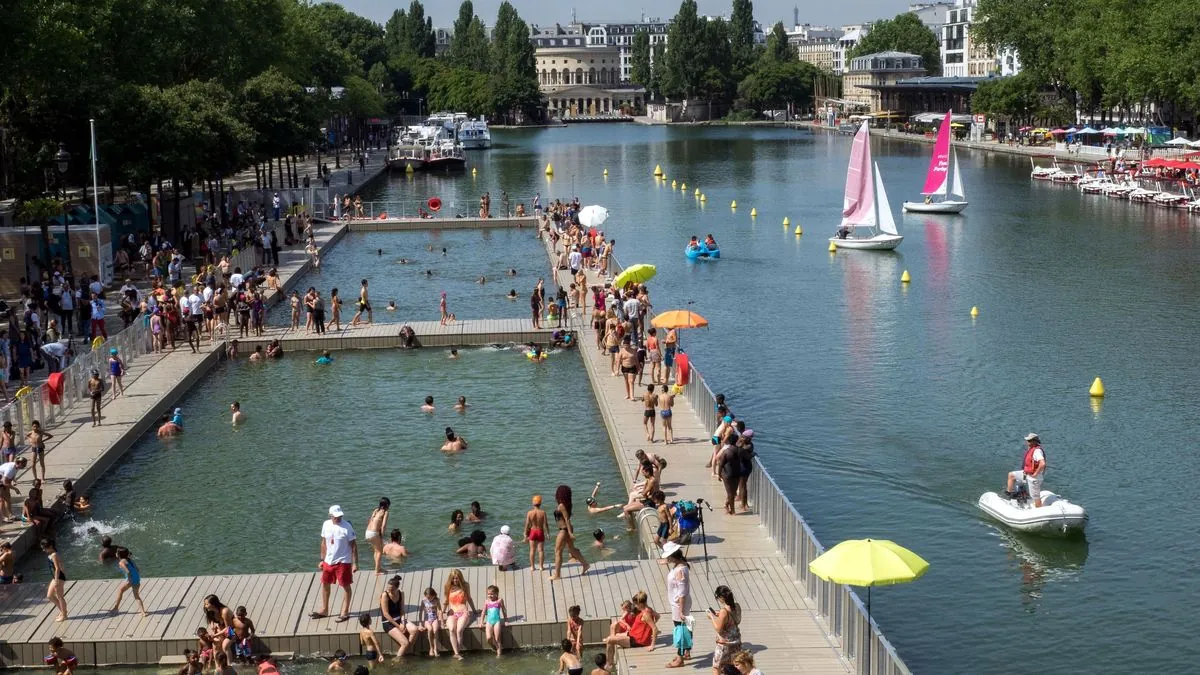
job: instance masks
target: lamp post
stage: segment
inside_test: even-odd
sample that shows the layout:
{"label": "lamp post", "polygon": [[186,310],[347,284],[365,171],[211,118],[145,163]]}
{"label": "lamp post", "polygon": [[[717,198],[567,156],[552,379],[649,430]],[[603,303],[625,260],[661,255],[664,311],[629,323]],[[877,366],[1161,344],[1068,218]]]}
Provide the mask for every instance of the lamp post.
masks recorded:
{"label": "lamp post", "polygon": [[[68,274],[72,272],[69,231],[69,219],[66,206],[67,202],[66,177],[69,166],[71,155],[65,148],[65,144],[60,142],[57,151],[54,156],[54,163],[59,175],[59,179],[63,200],[63,217],[65,248],[66,252],[65,263]],[[50,257],[49,249],[46,256]]]}

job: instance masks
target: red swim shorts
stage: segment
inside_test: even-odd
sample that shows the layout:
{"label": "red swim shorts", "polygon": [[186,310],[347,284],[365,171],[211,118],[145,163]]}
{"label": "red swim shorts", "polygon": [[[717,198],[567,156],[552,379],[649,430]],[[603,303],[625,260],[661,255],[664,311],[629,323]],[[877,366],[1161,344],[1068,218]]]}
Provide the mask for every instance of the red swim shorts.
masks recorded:
{"label": "red swim shorts", "polygon": [[321,568],[321,584],[336,584],[343,587],[351,586],[353,577],[352,572],[352,567],[350,563],[336,563],[332,564],[322,563]]}
{"label": "red swim shorts", "polygon": [[544,542],[545,538],[544,534],[541,529],[537,528],[530,528],[528,539],[532,542]]}

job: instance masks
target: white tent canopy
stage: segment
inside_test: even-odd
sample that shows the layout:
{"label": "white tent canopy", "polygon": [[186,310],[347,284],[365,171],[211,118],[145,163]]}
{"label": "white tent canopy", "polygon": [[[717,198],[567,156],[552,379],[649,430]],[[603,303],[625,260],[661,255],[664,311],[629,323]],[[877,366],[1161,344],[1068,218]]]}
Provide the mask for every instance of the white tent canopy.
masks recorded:
{"label": "white tent canopy", "polygon": [[[929,112],[914,115],[910,118],[913,122],[921,124],[928,124],[939,123],[944,117],[946,113]],[[973,122],[973,116],[970,114],[951,114],[951,121],[954,122],[967,124]]]}
{"label": "white tent canopy", "polygon": [[1181,137],[1177,137],[1165,142],[1166,145],[1179,146],[1189,146],[1193,143],[1185,138]]}

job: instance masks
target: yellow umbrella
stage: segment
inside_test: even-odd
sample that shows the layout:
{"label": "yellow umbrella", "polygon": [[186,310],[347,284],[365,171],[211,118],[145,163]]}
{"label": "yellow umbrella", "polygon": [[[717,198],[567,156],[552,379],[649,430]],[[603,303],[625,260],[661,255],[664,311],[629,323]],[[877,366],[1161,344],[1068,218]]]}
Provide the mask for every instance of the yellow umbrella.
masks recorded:
{"label": "yellow umbrella", "polygon": [[951,125],[952,128],[963,128],[964,126],[963,124],[955,122],[954,121]]}
{"label": "yellow umbrella", "polygon": [[[867,587],[867,612],[868,626],[870,621],[870,589],[874,586],[892,585],[911,582],[922,576],[928,569],[929,563],[913,552],[889,540],[862,539],[843,541],[808,563],[810,572],[825,580],[841,584]],[[869,651],[866,672],[870,672]]]}
{"label": "yellow umbrella", "polygon": [[708,321],[702,316],[694,312],[687,310],[671,310],[658,314],[652,318],[651,326],[662,329],[676,329],[708,327]]}
{"label": "yellow umbrella", "polygon": [[643,283],[654,277],[656,273],[656,266],[648,264],[635,264],[625,269],[613,279],[613,285],[617,288],[624,288],[626,284],[631,282],[636,283]]}

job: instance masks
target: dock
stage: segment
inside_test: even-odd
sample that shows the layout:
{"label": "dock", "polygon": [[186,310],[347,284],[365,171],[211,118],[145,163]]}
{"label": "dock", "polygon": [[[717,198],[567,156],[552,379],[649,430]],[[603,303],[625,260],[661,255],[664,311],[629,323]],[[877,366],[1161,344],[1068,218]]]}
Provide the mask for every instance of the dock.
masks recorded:
{"label": "dock", "polygon": [[413,330],[420,347],[462,347],[534,343],[545,346],[549,343],[555,328],[534,328],[531,319],[461,319],[445,324],[435,321],[389,322],[362,323],[355,328],[344,322],[341,330],[329,329],[323,334],[287,327],[268,327],[263,336],[238,337],[240,351],[247,353],[256,347],[278,339],[285,352],[292,350],[311,351],[320,350],[401,348],[400,329],[406,325]]}

